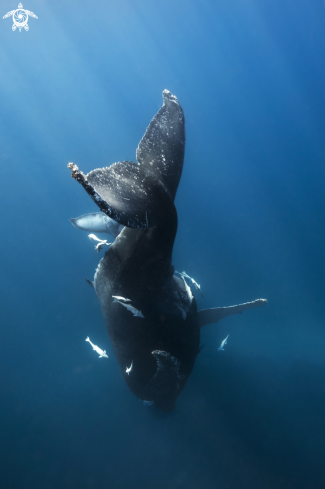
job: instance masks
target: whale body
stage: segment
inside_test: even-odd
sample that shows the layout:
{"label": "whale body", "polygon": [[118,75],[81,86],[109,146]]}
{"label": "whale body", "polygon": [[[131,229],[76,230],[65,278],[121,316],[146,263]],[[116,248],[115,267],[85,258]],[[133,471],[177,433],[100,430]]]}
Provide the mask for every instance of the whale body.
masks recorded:
{"label": "whale body", "polygon": [[[192,371],[199,349],[201,327],[209,323],[214,323],[226,316],[265,304],[265,299],[229,307],[197,311],[196,301],[185,281],[175,275],[172,263],[172,252],[177,230],[177,213],[174,202],[183,167],[185,143],[185,124],[183,111],[176,97],[164,89],[163,96],[163,105],[151,121],[137,149],[136,155],[138,163],[127,161],[115,163],[109,167],[94,170],[85,176],[74,163],[69,163],[73,178],[79,182],[104,214],[82,216],[72,224],[92,232],[96,226],[109,232],[109,227],[118,236],[100,261],[95,274],[93,285],[99,300],[111,342],[123,376],[131,391],[140,399],[152,403],[159,409],[166,412],[175,408],[176,400]],[[137,316],[114,300],[113,296],[127,297],[131,306],[143,314]],[[116,227],[112,226],[103,216],[117,223]],[[132,363],[132,371],[126,371]]]}

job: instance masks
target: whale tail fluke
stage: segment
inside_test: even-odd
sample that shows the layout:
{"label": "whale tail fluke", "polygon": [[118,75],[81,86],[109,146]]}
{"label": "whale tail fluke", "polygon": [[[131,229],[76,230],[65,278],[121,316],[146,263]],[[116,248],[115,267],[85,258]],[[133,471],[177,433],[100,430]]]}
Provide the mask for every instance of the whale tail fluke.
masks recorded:
{"label": "whale tail fluke", "polygon": [[85,341],[91,342],[90,341],[89,336],[88,336]]}
{"label": "whale tail fluke", "polygon": [[164,209],[168,204],[168,200],[174,200],[182,171],[184,157],[185,139],[185,124],[183,112],[176,97],[166,90],[163,91],[164,104],[151,121],[137,149],[137,157],[139,164],[129,161],[119,162],[105,168],[95,169],[85,176],[72,162],[67,165],[72,171],[72,175],[84,188],[102,212],[118,223],[131,228],[144,229],[157,225],[166,217]]}
{"label": "whale tail fluke", "polygon": [[163,105],[151,121],[143,137],[140,142],[136,152],[137,160],[141,167],[145,167],[149,171],[155,173],[156,178],[160,179],[166,187],[172,198],[174,200],[182,172],[184,158],[185,142],[185,121],[183,111],[176,97],[167,90],[163,90]]}

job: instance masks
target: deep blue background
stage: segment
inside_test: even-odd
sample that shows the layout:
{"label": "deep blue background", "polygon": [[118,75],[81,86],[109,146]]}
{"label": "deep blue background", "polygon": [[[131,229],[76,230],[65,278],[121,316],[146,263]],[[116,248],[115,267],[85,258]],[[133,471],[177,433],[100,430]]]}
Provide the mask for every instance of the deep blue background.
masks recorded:
{"label": "deep blue background", "polygon": [[[12,18],[0,20],[0,155],[1,195],[0,460],[0,487],[6,489],[86,489],[167,488],[278,489],[323,488],[325,484],[325,335],[324,331],[325,155],[325,1],[317,0],[114,0],[102,2],[79,0],[23,0],[24,7],[40,17],[29,20],[30,32],[11,32]],[[190,379],[171,416],[162,415],[136,401],[124,383],[109,342],[98,301],[84,278],[92,278],[99,257],[85,234],[74,229],[67,219],[97,209],[83,190],[71,178],[66,163],[73,161],[85,172],[120,160],[135,159],[135,149],[149,122],[162,103],[161,92],[165,88],[176,94],[185,111],[187,140],[184,170],[176,201],[179,217],[179,229],[174,251],[174,266],[192,275],[202,286],[204,298],[197,297],[199,308],[231,305],[265,296],[269,305],[206,327],[202,332],[202,349]],[[109,360],[99,359],[84,340],[88,336],[109,353]],[[0,16],[17,7],[17,0],[2,0]],[[230,334],[225,352],[217,353],[217,348],[225,335]]]}

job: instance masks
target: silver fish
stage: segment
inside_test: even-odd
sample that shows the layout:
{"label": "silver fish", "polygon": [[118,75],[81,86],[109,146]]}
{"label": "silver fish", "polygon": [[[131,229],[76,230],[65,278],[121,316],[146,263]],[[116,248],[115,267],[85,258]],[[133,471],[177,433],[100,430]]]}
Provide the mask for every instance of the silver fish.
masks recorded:
{"label": "silver fish", "polygon": [[95,251],[96,249],[99,253],[101,249],[102,249],[104,245],[110,246],[109,245],[113,244],[112,243],[108,243],[107,240],[102,240],[98,238],[95,234],[89,234],[88,237],[93,240],[97,241],[98,243],[95,247]]}
{"label": "silver fish", "polygon": [[94,345],[90,340],[88,336],[85,341],[89,342],[91,345],[94,351],[95,351],[99,354],[99,358],[105,357],[103,358],[109,358],[107,354],[106,355],[106,350],[103,350],[96,345]]}
{"label": "silver fish", "polygon": [[192,292],[185,279],[184,276],[182,276],[187,294],[190,301],[191,303],[193,299],[193,295]]}
{"label": "silver fish", "polygon": [[132,315],[139,317],[144,318],[144,315],[138,310],[133,306],[129,304],[124,303],[118,300],[115,301],[123,306],[128,310],[134,314]]}
{"label": "silver fish", "polygon": [[174,272],[180,275],[184,278],[186,278],[192,282],[192,283],[200,293],[202,297],[203,295],[200,285],[191,277],[184,271],[182,272],[176,272],[178,271]]}
{"label": "silver fish", "polygon": [[126,367],[126,372],[129,376],[130,371],[131,372],[133,368],[133,359],[130,366],[131,367]]}
{"label": "silver fish", "polygon": [[219,349],[218,347],[218,351],[224,351],[224,347],[227,343],[227,338],[228,340],[229,334],[221,343]]}
{"label": "silver fish", "polygon": [[114,300],[112,301],[115,302],[121,301],[124,302],[131,302],[131,300],[120,296],[112,296]]}

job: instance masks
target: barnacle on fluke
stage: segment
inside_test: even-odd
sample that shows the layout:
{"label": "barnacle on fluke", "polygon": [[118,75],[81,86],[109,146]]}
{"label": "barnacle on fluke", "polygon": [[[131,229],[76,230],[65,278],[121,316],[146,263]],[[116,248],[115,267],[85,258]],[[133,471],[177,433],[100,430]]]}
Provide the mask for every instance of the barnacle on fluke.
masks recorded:
{"label": "barnacle on fluke", "polygon": [[[93,232],[99,228],[108,232],[111,226],[116,233],[117,226],[112,226],[105,216],[115,221],[121,226],[119,234],[100,262],[96,271],[93,284],[101,305],[111,342],[125,380],[134,394],[143,401],[149,401],[165,412],[175,408],[176,399],[184,387],[193,368],[200,344],[200,327],[218,321],[223,317],[265,304],[266,300],[262,299],[235,306],[197,311],[196,301],[184,279],[176,277],[172,263],[172,252],[177,229],[177,215],[174,200],[182,172],[185,143],[185,123],[182,109],[176,97],[165,89],[163,95],[164,103],[149,125],[139,145],[136,153],[138,164],[128,161],[116,163],[109,167],[93,170],[86,176],[72,163],[68,163],[73,176],[84,188],[98,206],[101,212],[73,220],[75,226]],[[128,305],[112,297],[129,298]]]}

